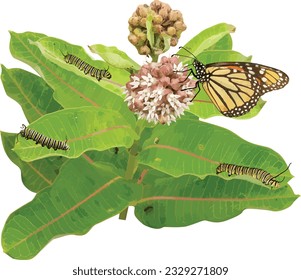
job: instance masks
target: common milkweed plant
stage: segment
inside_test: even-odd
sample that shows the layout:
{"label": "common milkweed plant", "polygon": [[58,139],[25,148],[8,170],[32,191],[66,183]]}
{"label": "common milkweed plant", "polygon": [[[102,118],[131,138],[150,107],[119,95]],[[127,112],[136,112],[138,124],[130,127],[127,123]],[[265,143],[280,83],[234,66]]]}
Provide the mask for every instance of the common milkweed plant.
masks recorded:
{"label": "common milkweed plant", "polygon": [[[140,66],[123,51],[117,48],[97,44],[89,46],[90,51],[100,56],[104,60],[93,60],[82,47],[43,34],[30,32],[20,33],[11,32],[10,50],[13,56],[31,66],[39,75],[20,69],[9,69],[2,65],[1,77],[6,93],[20,104],[28,121],[27,127],[54,139],[66,140],[70,148],[66,151],[49,149],[21,136],[18,131],[13,133],[1,132],[4,149],[11,161],[21,169],[23,182],[26,188],[36,193],[34,199],[18,209],[9,216],[2,232],[2,244],[4,252],[16,259],[31,259],[53,238],[69,234],[84,235],[96,224],[116,215],[125,220],[128,207],[134,207],[137,219],[146,226],[154,228],[187,226],[205,220],[215,222],[225,221],[238,215],[245,209],[252,208],[277,211],[289,207],[298,197],[287,183],[293,177],[287,169],[281,176],[281,188],[273,189],[250,176],[229,176],[225,173],[216,175],[216,168],[220,163],[225,162],[264,169],[273,174],[278,174],[287,168],[287,164],[278,153],[266,147],[251,144],[230,131],[200,120],[221,114],[203,91],[198,94],[198,98],[192,102],[196,80],[192,78],[180,57],[163,55],[169,48],[177,45],[181,34],[186,28],[181,12],[171,9],[169,5],[156,0],[149,5],[140,5],[129,19],[129,40],[145,58],[146,63]],[[232,49],[231,33],[235,31],[234,26],[225,23],[221,23],[202,31],[183,46],[204,63],[223,61],[247,61],[251,59]],[[107,69],[112,75],[111,79],[104,78],[99,81],[64,60],[68,53],[99,69]],[[242,118],[254,117],[265,104],[261,99],[255,108]]]}

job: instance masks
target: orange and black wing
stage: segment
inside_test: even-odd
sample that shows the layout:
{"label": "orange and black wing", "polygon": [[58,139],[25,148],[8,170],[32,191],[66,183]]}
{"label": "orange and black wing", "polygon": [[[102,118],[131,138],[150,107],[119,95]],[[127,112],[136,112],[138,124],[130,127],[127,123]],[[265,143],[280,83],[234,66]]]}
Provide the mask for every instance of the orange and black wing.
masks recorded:
{"label": "orange and black wing", "polygon": [[206,65],[206,79],[202,84],[205,91],[207,93],[211,100],[221,113],[228,117],[237,117],[245,114],[251,110],[257,103],[260,97],[267,92],[279,89],[285,86],[289,80],[288,76],[280,70],[259,64],[242,62],[223,62],[221,63],[214,63]]}

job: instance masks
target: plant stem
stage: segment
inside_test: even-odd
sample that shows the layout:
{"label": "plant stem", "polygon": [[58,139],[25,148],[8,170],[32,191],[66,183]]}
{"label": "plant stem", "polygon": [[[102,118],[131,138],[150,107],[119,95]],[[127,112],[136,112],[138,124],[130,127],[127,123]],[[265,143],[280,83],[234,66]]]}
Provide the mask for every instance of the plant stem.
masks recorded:
{"label": "plant stem", "polygon": [[[131,180],[133,177],[137,169],[138,163],[137,157],[137,153],[132,154],[134,153],[132,152],[136,150],[137,142],[136,140],[130,150],[127,166],[127,168],[125,174],[125,179],[127,180]],[[119,219],[124,220],[126,220],[128,209],[128,207],[122,211],[119,215]]]}
{"label": "plant stem", "polygon": [[[135,140],[129,151],[129,155],[126,172],[125,173],[125,178],[126,180],[130,180],[134,178],[133,177],[137,169],[138,165],[138,158],[137,158],[139,147],[139,140],[137,140],[136,142]],[[145,127],[146,123],[144,120],[143,120],[137,120],[136,131],[139,136]],[[124,220],[126,220],[128,209],[129,208],[125,208],[119,215],[119,219]]]}
{"label": "plant stem", "polygon": [[153,62],[157,62],[158,60],[159,55],[158,57],[158,55],[152,52],[149,54],[151,57]]}

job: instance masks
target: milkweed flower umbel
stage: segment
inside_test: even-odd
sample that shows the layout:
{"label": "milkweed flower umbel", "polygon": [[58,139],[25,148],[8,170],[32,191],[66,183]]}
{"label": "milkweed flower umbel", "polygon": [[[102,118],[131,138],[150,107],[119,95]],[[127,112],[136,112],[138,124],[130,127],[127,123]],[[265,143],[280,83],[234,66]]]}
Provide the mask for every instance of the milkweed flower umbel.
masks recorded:
{"label": "milkweed flower umbel", "polygon": [[130,80],[126,85],[125,92],[126,96],[125,100],[128,104],[130,110],[137,114],[139,118],[145,119],[149,122],[159,123],[163,124],[167,123],[168,125],[178,117],[184,114],[184,110],[192,103],[190,102],[194,95],[194,94],[191,88],[195,87],[196,82],[187,76],[187,71],[177,57],[166,58],[165,56],[161,58],[160,62],[152,62],[144,64],[138,72],[132,75]]}

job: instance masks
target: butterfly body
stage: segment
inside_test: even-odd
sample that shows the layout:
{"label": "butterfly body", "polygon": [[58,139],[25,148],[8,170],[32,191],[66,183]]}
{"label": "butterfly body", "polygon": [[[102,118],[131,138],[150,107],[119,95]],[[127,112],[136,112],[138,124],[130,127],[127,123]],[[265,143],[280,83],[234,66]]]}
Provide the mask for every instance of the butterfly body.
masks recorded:
{"label": "butterfly body", "polygon": [[[197,80],[195,88],[200,89],[200,83],[204,90],[218,110],[224,115],[228,117],[236,117],[241,116],[249,112],[257,103],[260,97],[267,92],[283,88],[288,83],[289,79],[287,75],[280,70],[264,65],[248,62],[220,62],[203,65],[195,56],[192,64],[194,69],[187,69]],[[198,92],[197,93],[193,99],[197,96]]]}

